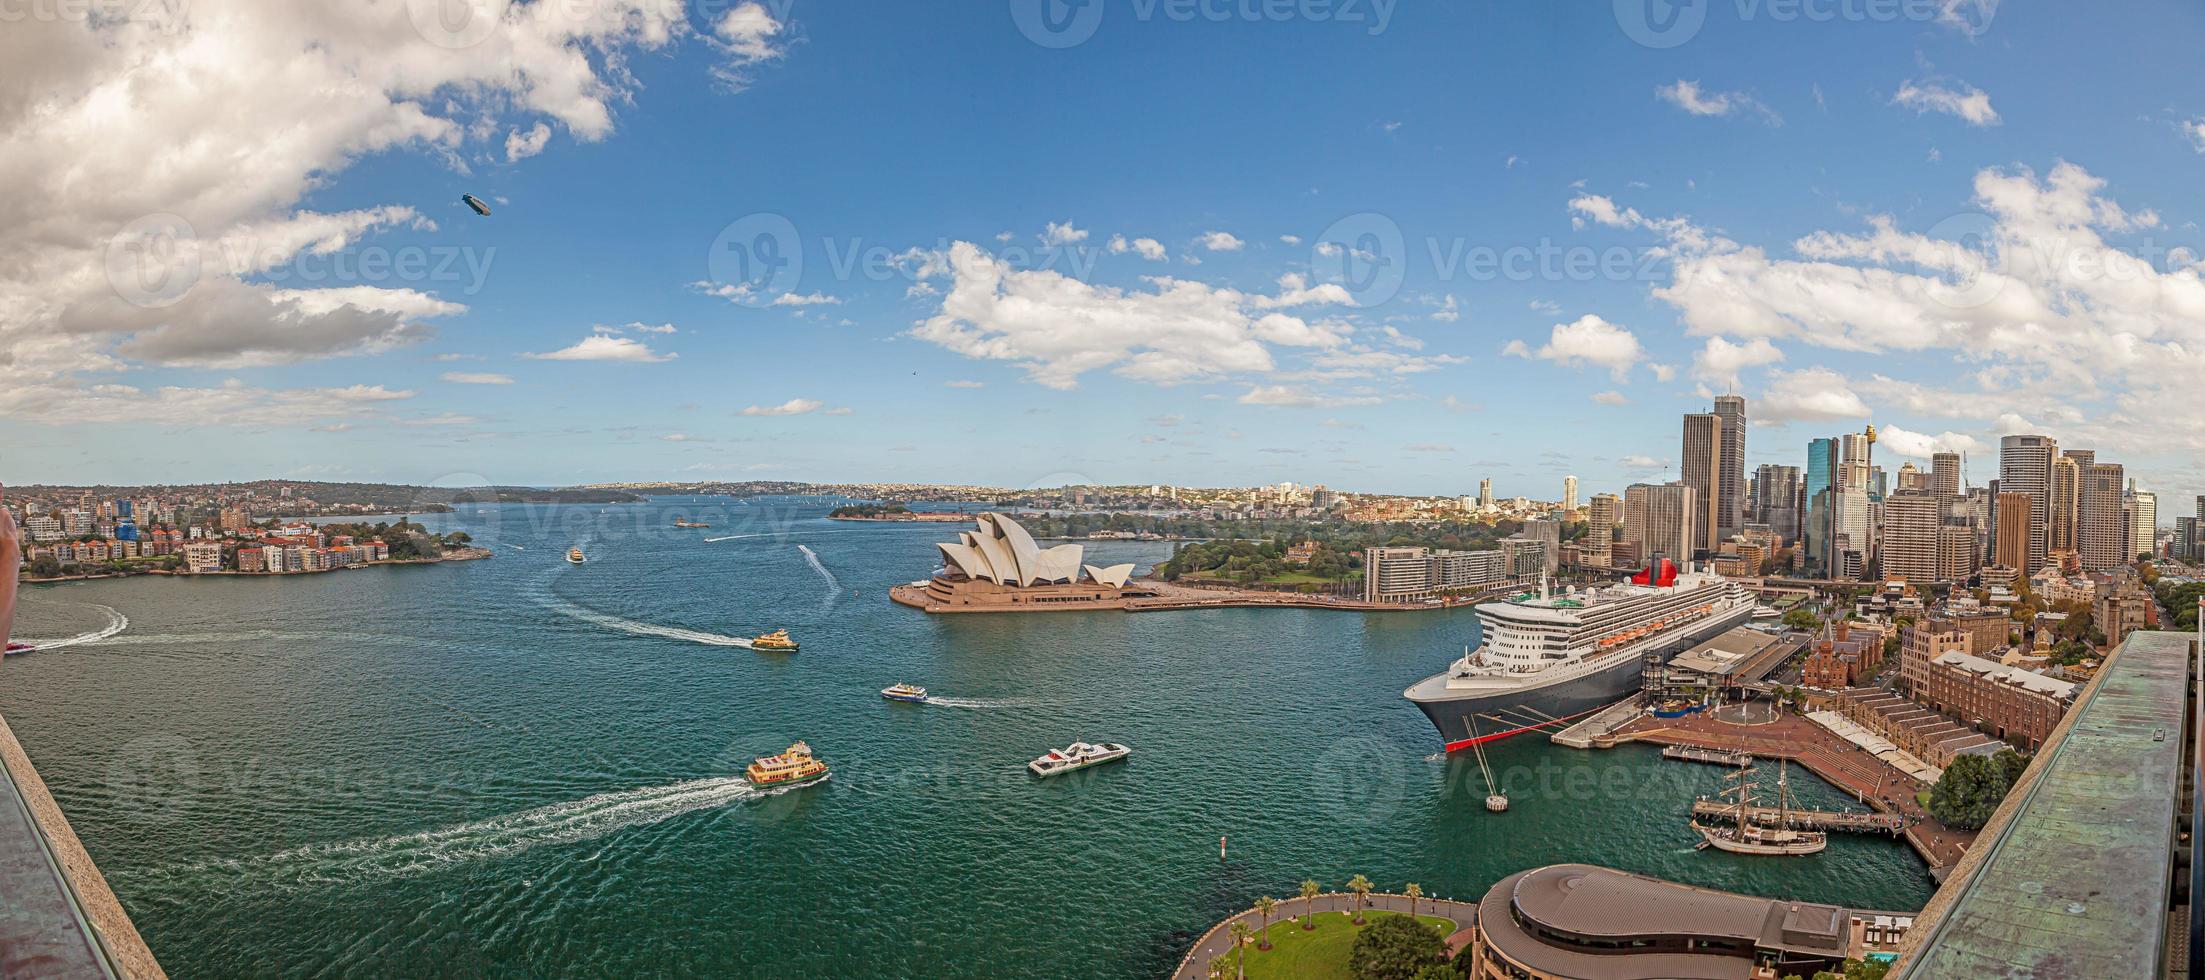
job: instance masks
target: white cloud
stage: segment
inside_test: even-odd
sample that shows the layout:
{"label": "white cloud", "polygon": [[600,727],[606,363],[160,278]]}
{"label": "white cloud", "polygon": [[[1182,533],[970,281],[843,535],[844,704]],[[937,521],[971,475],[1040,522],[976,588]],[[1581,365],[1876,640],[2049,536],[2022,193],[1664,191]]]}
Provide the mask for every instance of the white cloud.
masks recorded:
{"label": "white cloud", "polygon": [[1048,222],[1040,239],[1044,245],[1059,246],[1075,244],[1088,239],[1089,231],[1076,228],[1068,220],[1062,223]]}
{"label": "white cloud", "polygon": [[509,385],[514,383],[510,376],[494,373],[480,373],[448,372],[441,375],[441,380],[450,383],[476,385]]}
{"label": "white cloud", "polygon": [[1165,246],[1155,239],[1146,237],[1135,238],[1129,241],[1122,235],[1114,235],[1108,242],[1107,249],[1114,254],[1122,254],[1132,251],[1151,261],[1161,261],[1167,259],[1167,251]]}
{"label": "white cloud", "polygon": [[1443,322],[1455,322],[1460,320],[1459,302],[1454,294],[1446,294],[1441,307],[1430,315],[1431,319]]}
{"label": "white cloud", "polygon": [[1621,391],[1601,391],[1590,396],[1590,400],[1603,405],[1620,406],[1629,404],[1629,399]]}
{"label": "white cloud", "polygon": [[985,387],[983,382],[972,380],[952,380],[944,383],[946,387],[961,389],[977,389]]}
{"label": "white cloud", "polygon": [[644,341],[597,332],[566,348],[542,353],[522,353],[523,357],[542,360],[571,361],[605,361],[643,363],[670,361],[679,355],[656,353]]}
{"label": "white cloud", "polygon": [[2180,129],[2199,153],[2205,154],[2205,117],[2199,117],[2180,123]]}
{"label": "white cloud", "polygon": [[1275,371],[1274,348],[1319,351],[1348,347],[1353,326],[1332,320],[1312,320],[1279,311],[1286,307],[1344,303],[1348,296],[1334,284],[1311,286],[1298,276],[1281,276],[1279,293],[1268,297],[1166,276],[1147,277],[1151,292],[1137,292],[1092,284],[1049,269],[1016,269],[972,243],[958,242],[945,254],[929,254],[922,274],[944,276],[951,281],[938,312],[911,330],[909,335],[971,358],[1015,362],[1037,383],[1060,389],[1074,388],[1083,373],[1104,369],[1137,381],[1166,385]]}
{"label": "white cloud", "polygon": [[1622,465],[1629,469],[1641,471],[1668,469],[1669,465],[1667,461],[1643,454],[1631,454],[1623,457],[1620,461]]}
{"label": "white cloud", "polygon": [[1244,242],[1229,232],[1213,230],[1202,235],[1197,241],[1200,246],[1212,252],[1240,251],[1244,246]]}
{"label": "white cloud", "polygon": [[749,406],[741,410],[741,415],[755,417],[771,417],[801,415],[817,411],[823,407],[823,403],[817,400],[801,398],[794,398],[775,406]]}
{"label": "white cloud", "polygon": [[1973,126],[1982,127],[1997,125],[2001,117],[1992,107],[1987,93],[1963,82],[1946,82],[1933,79],[1903,81],[1891,101],[1895,105],[1913,109],[1918,113],[1939,112],[1958,117]]}
{"label": "white cloud", "polygon": [[546,147],[552,134],[549,125],[539,122],[526,132],[516,129],[509,133],[505,146],[507,161],[513,162],[540,154]]}
{"label": "white cloud", "polygon": [[1422,442],[1410,444],[1403,447],[1405,452],[1428,453],[1454,453],[1456,448],[1451,445],[1443,443]]}
{"label": "white cloud", "polygon": [[1293,235],[1281,235],[1278,240],[1285,245],[1294,246],[1301,244],[1302,240],[1299,236]]}
{"label": "white cloud", "polygon": [[1588,314],[1571,323],[1554,325],[1547,343],[1534,351],[1522,340],[1513,341],[1504,348],[1504,353],[1513,356],[1551,360],[1563,366],[1590,364],[1607,367],[1617,381],[1625,380],[1632,366],[1643,356],[1644,351],[1636,337],[1626,328],[1606,321],[1597,315]]}
{"label": "white cloud", "polygon": [[681,442],[690,441],[691,437],[686,434],[679,433],[665,434],[660,437],[661,441],[676,442]]}
{"label": "white cloud", "polygon": [[1843,376],[1827,369],[1817,367],[1790,371],[1771,371],[1769,387],[1752,404],[1755,419],[1770,421],[1838,421],[1869,418],[1872,412],[1856,393],[1851,390]]}
{"label": "white cloud", "polygon": [[676,327],[672,323],[654,325],[637,322],[632,322],[625,325],[625,329],[642,333],[669,335],[678,332]]}
{"label": "white cloud", "polygon": [[1737,390],[1741,373],[1745,368],[1771,364],[1784,359],[1784,354],[1765,337],[1753,337],[1743,343],[1733,343],[1721,337],[1707,337],[1703,349],[1694,355],[1694,376],[1726,390]]}
{"label": "white cloud", "polygon": [[1374,396],[1329,396],[1301,386],[1287,385],[1252,386],[1236,400],[1241,404],[1276,407],[1312,408],[1319,407],[1340,407],[1377,404],[1382,400]]}
{"label": "white cloud", "polygon": [[1703,92],[1697,81],[1680,79],[1669,85],[1656,87],[1657,97],[1693,115],[1707,117],[1721,117],[1736,114],[1754,114],[1773,125],[1782,125],[1781,116],[1745,92]]}
{"label": "white cloud", "polygon": [[1966,434],[1948,431],[1933,435],[1913,431],[1894,425],[1885,425],[1878,428],[1878,447],[1901,456],[1928,459],[1938,452],[1974,453],[1983,451],[1987,448],[1984,442]]}
{"label": "white cloud", "polygon": [[775,297],[770,305],[777,306],[839,305],[843,302],[840,298],[817,292],[809,294],[799,294],[791,292],[785,292]]}
{"label": "white cloud", "polygon": [[[357,158],[421,153],[465,174],[469,162],[515,159],[540,150],[553,127],[582,143],[605,139],[638,85],[625,66],[640,52],[662,50],[695,33],[681,6],[635,0],[574,4],[497,4],[471,21],[489,30],[455,47],[439,20],[411,16],[437,4],[303,4],[273,0],[105,5],[95,17],[26,17],[0,31],[0,188],[0,319],[0,392],[42,391],[50,401],[96,400],[89,375],[131,367],[133,361],[192,366],[257,366],[384,351],[433,336],[427,321],[466,309],[429,291],[360,282],[302,286],[264,275],[304,255],[330,256],[377,231],[400,226],[434,229],[429,217],[400,206],[332,215],[296,209],[307,193],[334,183]],[[750,54],[767,53],[760,28],[736,35]],[[441,209],[477,221],[457,201],[446,197]]]}

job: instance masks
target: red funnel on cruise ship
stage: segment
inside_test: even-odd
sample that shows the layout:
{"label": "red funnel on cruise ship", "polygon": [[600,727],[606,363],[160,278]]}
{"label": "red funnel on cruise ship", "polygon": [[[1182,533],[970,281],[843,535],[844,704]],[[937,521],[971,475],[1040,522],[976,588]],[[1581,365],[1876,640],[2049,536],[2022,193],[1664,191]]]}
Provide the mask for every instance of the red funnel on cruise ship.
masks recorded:
{"label": "red funnel on cruise ship", "polygon": [[1678,574],[1677,566],[1667,557],[1657,555],[1649,560],[1643,569],[1629,579],[1630,583],[1641,585],[1650,585],[1667,588],[1675,586]]}

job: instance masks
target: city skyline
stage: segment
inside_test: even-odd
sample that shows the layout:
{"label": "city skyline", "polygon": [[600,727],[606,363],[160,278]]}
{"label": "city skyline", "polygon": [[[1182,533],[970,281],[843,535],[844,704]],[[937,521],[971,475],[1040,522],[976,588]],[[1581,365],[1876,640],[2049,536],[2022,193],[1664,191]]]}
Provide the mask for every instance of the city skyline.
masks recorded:
{"label": "city skyline", "polygon": [[[91,483],[286,477],[550,485],[649,479],[943,480],[977,471],[998,485],[1320,482],[1397,493],[1459,494],[1487,475],[1504,495],[1533,495],[1568,474],[1610,490],[1677,470],[1672,413],[1736,391],[1756,405],[1744,468],[1797,464],[1807,439],[1878,425],[1888,461],[1966,450],[1973,484],[1986,483],[2001,435],[2031,431],[2121,454],[2145,485],[2184,500],[2205,488],[2194,457],[2200,280],[2185,180],[2205,164],[2205,104],[2170,103],[2172,63],[2094,39],[2116,33],[2177,51],[2201,32],[2196,11],[2161,7],[2146,30],[2078,30],[2080,12],[1947,2],[1918,19],[1766,24],[1717,10],[1687,39],[1648,39],[1608,11],[1393,10],[1385,20],[1114,17],[1065,47],[1008,13],[947,21],[924,12],[756,4],[532,26],[567,87],[516,82],[484,66],[505,49],[411,25],[393,9],[318,19],[146,6],[144,30],[111,32],[118,52],[171,53],[206,70],[193,84],[105,59],[18,61],[57,93],[57,114],[0,116],[0,131],[50,154],[85,153],[61,128],[126,78],[163,94],[133,103],[84,191],[35,178],[4,226],[42,237],[35,277],[0,272],[0,332],[16,356],[1,368],[0,481]],[[175,156],[161,118],[215,98],[266,126],[331,115],[292,152],[233,169]],[[323,104],[254,91],[264,69],[311,45],[401,66]],[[1429,75],[1374,93],[1336,93],[1271,54],[1281,44],[1349,72],[1414,57]],[[1532,87],[1499,104],[1454,97],[1468,78],[1532,77],[1564,47],[1593,85]],[[920,126],[869,103],[889,80],[973,107]],[[994,61],[1064,78],[1046,94],[1004,90],[946,63]],[[78,52],[95,31],[53,19],[10,33],[17,43]],[[1137,104],[1154,140],[1131,173],[1113,133]],[[185,219],[193,269],[161,266],[165,215]],[[1279,159],[1280,103],[1325,165]],[[1200,47],[1208,62],[1162,73],[1127,71],[1158,53]],[[976,156],[956,144],[1006,123],[1033,134]],[[1478,75],[1454,78],[1432,45],[1469,45]],[[260,125],[205,131],[218,147],[257,144]],[[334,56],[295,68],[315,80],[357,77]],[[857,120],[858,140],[805,125],[823,112]],[[926,180],[879,172],[880,156],[925,161]],[[892,43],[907,36],[968,56],[941,60]],[[173,180],[138,179],[141,159],[176,164]],[[978,434],[1021,452],[966,452]]]}

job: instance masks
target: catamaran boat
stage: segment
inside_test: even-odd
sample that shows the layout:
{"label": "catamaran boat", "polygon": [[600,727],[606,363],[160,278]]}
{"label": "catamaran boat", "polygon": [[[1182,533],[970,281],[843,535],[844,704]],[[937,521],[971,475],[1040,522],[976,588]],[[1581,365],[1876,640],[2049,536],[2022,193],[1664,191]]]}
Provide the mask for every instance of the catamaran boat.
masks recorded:
{"label": "catamaran boat", "polygon": [[1623,581],[1597,588],[1552,592],[1543,581],[1539,590],[1476,606],[1483,633],[1479,644],[1440,672],[1408,688],[1404,693],[1440,731],[1448,751],[1566,722],[1621,700],[1643,687],[1643,668],[1648,659],[1665,659],[1750,620],[1756,601],[1739,584],[1712,574],[1680,570],[1659,555],[1640,572]]}
{"label": "catamaran boat", "polygon": [[1061,750],[1052,750],[1029,763],[1029,769],[1037,776],[1048,777],[1122,759],[1130,754],[1130,748],[1118,743],[1092,743],[1076,742]]}
{"label": "catamaran boat", "polygon": [[926,688],[901,682],[880,691],[883,697],[892,700],[920,703],[924,703],[928,698]]}

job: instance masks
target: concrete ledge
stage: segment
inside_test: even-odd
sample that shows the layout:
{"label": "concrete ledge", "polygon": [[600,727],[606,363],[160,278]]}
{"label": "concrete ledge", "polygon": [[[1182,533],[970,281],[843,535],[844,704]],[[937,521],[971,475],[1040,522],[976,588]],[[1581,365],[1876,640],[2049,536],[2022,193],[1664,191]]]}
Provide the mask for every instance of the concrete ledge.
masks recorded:
{"label": "concrete ledge", "polygon": [[4,718],[0,718],[0,762],[34,821],[82,917],[92,926],[98,943],[115,975],[126,980],[165,980],[166,976],[55,802]]}

